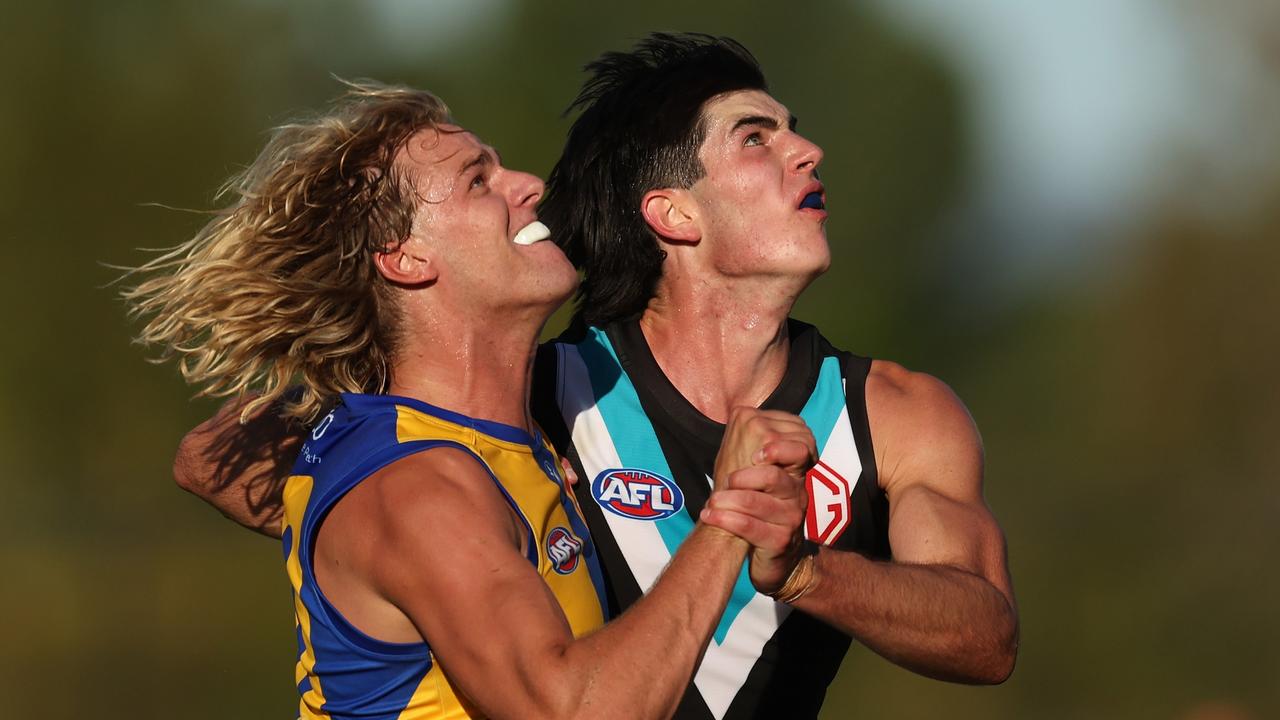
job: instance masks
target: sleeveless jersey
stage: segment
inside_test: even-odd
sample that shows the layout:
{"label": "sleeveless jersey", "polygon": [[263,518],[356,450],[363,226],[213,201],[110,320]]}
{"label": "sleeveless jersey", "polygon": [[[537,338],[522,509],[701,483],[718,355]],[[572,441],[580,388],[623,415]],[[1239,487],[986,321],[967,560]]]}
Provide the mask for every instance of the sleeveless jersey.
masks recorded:
{"label": "sleeveless jersey", "polygon": [[[575,490],[606,572],[611,612],[624,610],[650,588],[691,529],[711,490],[711,472],[726,427],[705,417],[681,395],[660,370],[635,320],[569,334],[541,348],[535,365],[534,412],[556,447],[571,460],[580,478]],[[804,534],[812,541],[877,558],[889,558],[887,500],[878,482],[865,408],[864,387],[871,360],[834,349],[813,326],[790,320],[791,353],[784,379],[761,407],[799,414],[813,431],[821,459],[808,476],[809,508]],[[755,591],[744,567],[696,674],[675,716],[696,720],[817,716],[827,689],[851,643],[848,635]]]}
{"label": "sleeveless jersey", "polygon": [[285,525],[283,539],[287,570],[294,592],[299,657],[296,670],[301,718],[381,718],[407,720],[474,717],[477,711],[455,691],[433,656],[429,643],[391,643],[372,638],[350,624],[326,599],[313,574],[313,551],[319,529],[329,510],[350,490],[374,472],[407,455],[444,445],[469,452],[485,469],[525,525],[528,560],[551,589],[577,637],[604,624],[604,590],[596,556],[573,496],[566,492],[556,456],[541,437],[507,425],[469,418],[410,398],[350,394],[315,426],[303,447],[284,492]]}

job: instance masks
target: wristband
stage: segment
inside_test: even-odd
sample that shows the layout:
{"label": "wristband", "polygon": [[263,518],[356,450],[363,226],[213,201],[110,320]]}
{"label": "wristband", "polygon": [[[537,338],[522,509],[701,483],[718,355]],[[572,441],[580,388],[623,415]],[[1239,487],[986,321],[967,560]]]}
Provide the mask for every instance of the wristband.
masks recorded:
{"label": "wristband", "polygon": [[815,557],[818,549],[812,543],[806,543],[802,550],[803,554],[782,586],[770,594],[772,598],[781,603],[790,604],[798,600],[811,590],[815,584]]}

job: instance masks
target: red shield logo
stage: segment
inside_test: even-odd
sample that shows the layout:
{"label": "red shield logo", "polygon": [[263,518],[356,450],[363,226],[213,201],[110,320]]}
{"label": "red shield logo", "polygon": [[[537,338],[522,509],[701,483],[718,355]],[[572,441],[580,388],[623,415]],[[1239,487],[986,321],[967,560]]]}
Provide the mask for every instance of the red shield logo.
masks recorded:
{"label": "red shield logo", "polygon": [[806,474],[806,486],[809,498],[805,529],[806,539],[825,545],[831,545],[843,534],[850,522],[850,495],[853,488],[848,481],[828,465],[820,461]]}

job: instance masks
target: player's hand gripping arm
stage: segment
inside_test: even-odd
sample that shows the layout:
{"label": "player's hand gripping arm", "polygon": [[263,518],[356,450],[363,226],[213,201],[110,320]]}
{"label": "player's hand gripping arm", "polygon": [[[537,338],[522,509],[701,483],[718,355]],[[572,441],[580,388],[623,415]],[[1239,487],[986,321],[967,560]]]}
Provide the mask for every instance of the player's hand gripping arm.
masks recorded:
{"label": "player's hand gripping arm", "polygon": [[[317,575],[327,594],[326,577],[334,589],[364,587],[408,620],[419,637],[425,637],[452,680],[482,712],[493,717],[548,718],[648,718],[669,716],[677,705],[727,601],[748,547],[746,541],[700,523],[680,548],[654,588],[619,618],[585,637],[574,638],[555,599],[524,557],[523,530],[483,469],[461,450],[436,449],[402,460],[365,480],[335,507],[321,529],[317,549]],[[808,445],[774,437],[766,453],[780,464],[801,463],[812,453]],[[759,445],[748,428],[729,430],[742,443]],[[753,466],[753,473],[769,472],[765,466]],[[360,623],[360,616],[351,611],[348,619]]]}
{"label": "player's hand gripping arm", "polygon": [[217,508],[222,514],[249,529],[276,538],[281,536],[282,492],[290,468],[301,446],[305,431],[298,425],[280,418],[277,407],[271,406],[261,409],[244,423],[239,422],[241,410],[252,397],[229,401],[218,413],[187,433],[179,443],[173,470],[176,484]]}
{"label": "player's hand gripping arm", "polygon": [[[744,538],[754,538],[750,556],[750,576],[756,589],[769,595],[781,588],[792,572],[801,556],[803,538],[802,527],[808,498],[804,483],[806,474],[817,459],[816,444],[811,431],[800,417],[781,412],[739,407],[731,410],[730,423],[746,421],[758,423],[769,438],[804,445],[806,454],[795,453],[782,463],[773,453],[775,445],[766,445],[749,457],[735,457],[727,436],[716,461],[717,492],[710,497],[700,517],[703,521]],[[722,473],[721,464],[745,465],[749,463],[752,467],[732,473]]]}
{"label": "player's hand gripping arm", "polygon": [[874,651],[909,669],[935,678],[972,683],[1000,683],[1010,675],[1016,660],[1019,626],[1003,534],[982,495],[983,451],[976,427],[964,406],[945,384],[925,374],[911,373],[894,364],[877,362],[867,380],[868,411],[881,481],[890,503],[889,537],[894,561],[877,563],[858,554],[822,548],[815,560],[812,587],[794,606],[847,631]]}

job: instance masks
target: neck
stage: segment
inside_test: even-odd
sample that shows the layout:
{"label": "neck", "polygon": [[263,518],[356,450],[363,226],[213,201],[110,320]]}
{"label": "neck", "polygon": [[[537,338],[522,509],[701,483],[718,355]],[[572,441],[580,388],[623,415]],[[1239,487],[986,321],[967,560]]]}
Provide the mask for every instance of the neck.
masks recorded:
{"label": "neck", "polygon": [[762,287],[759,281],[748,286],[711,288],[693,283],[663,285],[640,319],[640,327],[658,365],[677,390],[707,418],[726,423],[731,409],[741,405],[757,407],[778,387],[786,371],[789,357],[789,340],[786,321],[799,290],[781,287]]}
{"label": "neck", "polygon": [[478,419],[493,421],[532,431],[533,426],[528,405],[533,356],[542,322],[465,322],[446,327],[441,323],[426,323],[427,327],[405,333],[411,338],[397,354],[392,370],[391,393],[417,399]]}

